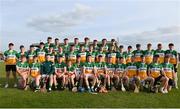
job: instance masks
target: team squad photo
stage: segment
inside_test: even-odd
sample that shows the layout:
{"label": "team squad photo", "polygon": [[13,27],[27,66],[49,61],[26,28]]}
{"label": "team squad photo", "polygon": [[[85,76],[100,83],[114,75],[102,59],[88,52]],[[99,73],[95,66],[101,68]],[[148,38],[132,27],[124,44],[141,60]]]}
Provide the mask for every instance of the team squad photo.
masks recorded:
{"label": "team squad photo", "polygon": [[68,38],[65,38],[61,44],[59,38],[52,39],[52,37],[48,37],[46,42],[41,42],[38,44],[33,44],[28,48],[26,48],[21,44],[19,53],[12,48],[15,46],[12,42],[8,44],[9,49],[4,52],[4,58],[6,74],[6,82],[4,87],[7,88],[9,87],[9,78],[10,74],[13,74],[14,80],[14,87],[21,89],[26,90],[30,89],[35,92],[53,92],[53,90],[61,90],[59,91],[68,90],[74,92],[86,92],[94,94],[101,93],[106,93],[113,90],[122,91],[131,91],[135,93],[139,93],[140,91],[144,91],[154,93],[161,93],[165,94],[171,91],[172,87],[178,89],[177,81],[178,55],[177,51],[174,50],[174,44],[170,42],[167,46],[170,48],[164,51],[162,43],[157,44],[157,48],[152,50],[152,44],[150,43],[147,44],[147,49],[143,50],[141,48],[141,44],[136,44],[136,48],[130,45],[125,49],[122,44],[118,46],[115,39],[111,39],[111,41],[107,41],[107,39],[102,39],[102,41],[93,40],[92,43],[90,38],[86,37],[84,38],[84,42],[80,43],[78,38],[74,38],[74,42],[70,43]]}

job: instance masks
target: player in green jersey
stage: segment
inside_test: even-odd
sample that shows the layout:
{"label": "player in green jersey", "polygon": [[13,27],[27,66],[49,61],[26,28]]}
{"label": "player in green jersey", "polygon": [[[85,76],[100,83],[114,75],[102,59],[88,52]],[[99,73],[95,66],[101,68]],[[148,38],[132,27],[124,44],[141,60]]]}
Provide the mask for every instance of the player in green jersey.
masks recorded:
{"label": "player in green jersey", "polygon": [[87,51],[86,53],[84,46],[82,45],[81,44],[80,49],[77,53],[77,56],[78,54],[81,58],[81,62],[83,63],[86,62]]}
{"label": "player in green jersey", "polygon": [[25,45],[21,45],[20,47],[20,51],[17,55],[17,56],[20,62],[22,60],[20,60],[22,55],[26,56],[27,59],[28,55],[24,46]]}
{"label": "player in green jersey", "polygon": [[140,87],[140,82],[137,76],[137,70],[138,70],[137,66],[137,62],[135,62],[135,58],[133,55],[131,58],[131,62],[127,64],[126,63],[126,68],[125,72],[126,70],[126,75],[125,80],[128,81],[130,87],[128,88],[132,88],[134,91],[134,93],[139,93],[139,87],[140,89],[139,85]]}
{"label": "player in green jersey", "polygon": [[58,48],[60,47],[60,43],[58,38],[55,38],[54,49],[55,52],[58,52]]}
{"label": "player in green jersey", "polygon": [[113,78],[115,70],[115,66],[112,62],[112,57],[108,57],[108,62],[106,64],[106,68],[107,78],[107,82],[108,90],[111,90],[113,85]]}
{"label": "player in green jersey", "polygon": [[168,93],[168,91],[170,91],[172,87],[173,84],[174,74],[175,73],[173,64],[172,64],[168,61],[170,61],[170,56],[166,55],[165,58],[164,63],[162,65],[163,69],[161,70],[163,71],[165,75],[163,75],[169,79],[168,83],[168,87],[167,85],[164,92]]}
{"label": "player in green jersey", "polygon": [[100,47],[99,51],[96,53],[96,62],[99,62],[98,57],[100,54],[102,57],[102,61],[105,62],[106,62],[106,52],[103,51],[103,47]]}
{"label": "player in green jersey", "polygon": [[113,78],[115,81],[115,86],[117,90],[118,87],[120,82],[121,86],[121,90],[123,91],[127,91],[126,90],[124,87],[125,80],[124,82],[125,78],[126,74],[125,76],[125,71],[126,65],[122,62],[124,62],[124,58],[123,57],[119,57],[118,63],[116,64],[115,65],[116,70],[115,71],[113,77]]}
{"label": "player in green jersey", "polygon": [[35,50],[34,45],[30,45],[30,50],[27,52],[28,62],[30,65],[33,61],[33,58],[36,54]]}
{"label": "player in green jersey", "polygon": [[[95,67],[94,63],[91,62],[91,55],[88,55],[87,58],[87,63],[86,61],[83,65],[83,73],[86,86],[88,90],[88,92],[94,92],[94,87],[96,83],[95,71]],[[93,80],[92,81],[91,88],[90,85],[89,79]]]}
{"label": "player in green jersey", "polygon": [[36,54],[38,57],[38,62],[42,63],[46,60],[45,59],[46,52],[44,48],[44,43],[42,42],[40,42],[39,47],[40,48],[36,49]]}
{"label": "player in green jersey", "polygon": [[148,43],[150,44],[147,44],[147,50],[144,50],[143,56],[144,55],[145,56],[145,60],[146,64],[148,64],[152,63],[153,59],[154,51],[151,47],[152,47],[152,44]]}
{"label": "player in green jersey", "polygon": [[53,84],[53,79],[54,69],[54,65],[52,61],[51,63],[51,58],[49,54],[46,54],[46,61],[41,64],[41,69],[40,67],[41,72],[40,70],[41,74],[41,78],[42,80],[41,81],[46,84],[43,84],[43,89],[47,88],[46,87],[47,80],[49,79],[49,85],[48,92],[51,92],[52,89],[51,88]]}
{"label": "player in green jersey", "polygon": [[17,62],[16,67],[18,75],[19,73],[20,79],[19,77],[19,82],[18,85],[19,83],[19,88],[24,88],[22,89],[27,90],[27,85],[28,81],[27,80],[30,72],[29,65],[27,62],[26,57],[27,56],[22,55],[20,60],[22,61]]}
{"label": "player in green jersey", "polygon": [[14,87],[17,87],[16,80],[16,68],[17,58],[18,60],[17,55],[17,51],[14,50],[14,44],[13,43],[9,43],[9,49],[4,52],[4,57],[5,65],[6,75],[6,79],[5,88],[8,88],[9,84],[7,83],[9,83],[9,79],[11,71],[12,71],[15,82]]}
{"label": "player in green jersey", "polygon": [[107,44],[107,39],[102,39],[102,43],[101,46],[103,50],[103,52],[107,52],[109,48],[109,46]]}
{"label": "player in green jersey", "polygon": [[124,49],[123,45],[120,45],[119,47],[119,51],[117,52],[117,56],[116,56],[118,60],[119,57],[123,57],[123,63],[126,64],[126,57],[125,53],[123,49]]}
{"label": "player in green jersey", "polygon": [[66,62],[66,56],[64,52],[63,53],[63,49],[64,48],[60,47],[58,48],[58,52],[56,52],[55,58],[55,62],[57,62],[58,58],[61,57],[62,57],[62,60],[65,64]]}
{"label": "player in green jersey", "polygon": [[66,53],[69,51],[70,47],[69,43],[69,39],[67,38],[65,38],[64,41],[64,43],[62,47],[63,48],[63,52]]}
{"label": "player in green jersey", "polygon": [[77,52],[75,52],[74,48],[75,50],[74,45],[71,45],[70,51],[66,53],[66,59],[67,61],[71,61],[72,64],[76,63],[77,56]]}
{"label": "player in green jersey", "polygon": [[124,53],[126,58],[126,64],[130,63],[131,62],[131,58],[133,55],[132,46],[128,46],[127,51]]}
{"label": "player in green jersey", "polygon": [[115,50],[114,46],[110,47],[109,48],[109,49],[107,53],[106,54],[106,58],[111,57],[112,59],[112,63],[115,64],[116,64],[117,60],[117,52]]}
{"label": "player in green jersey", "polygon": [[165,52],[166,51],[162,50],[162,44],[160,42],[157,46],[157,48],[154,52],[154,55],[159,55],[159,61],[160,65],[162,63],[164,63]]}
{"label": "player in green jersey", "polygon": [[76,84],[74,84],[80,88],[77,89],[81,89],[83,86],[83,78],[84,76],[82,72],[83,63],[81,61],[81,56],[79,55],[77,55],[77,60],[75,64],[72,66],[74,66],[76,71],[75,72]]}
{"label": "player in green jersey", "polygon": [[78,38],[74,38],[75,51],[79,51],[80,49],[79,39]]}
{"label": "player in green jersey", "polygon": [[158,63],[159,57],[159,55],[154,55],[153,60],[153,62],[149,65],[148,70],[148,76],[152,76],[150,77],[154,78],[154,89],[156,90],[154,90],[157,94],[158,90],[158,86],[157,85],[159,81],[161,83],[160,92],[163,93],[167,93],[166,90],[168,84],[168,80],[169,80],[165,75],[164,77],[165,74],[162,70],[162,65]]}
{"label": "player in green jersey", "polygon": [[55,56],[54,45],[50,44],[49,47],[50,48],[46,50],[46,54],[49,54],[50,56],[50,61],[54,63],[55,61]]}
{"label": "player in green jersey", "polygon": [[45,43],[44,47],[45,49],[49,49],[50,44],[52,44],[52,37],[48,37],[47,39],[47,43]]}
{"label": "player in green jersey", "polygon": [[84,46],[83,44],[85,51],[89,51],[89,43],[90,39],[87,37],[85,37],[84,40]]}
{"label": "player in green jersey", "polygon": [[97,40],[93,40],[93,51],[95,52],[99,51],[98,41]]}
{"label": "player in green jersey", "polygon": [[177,88],[178,90],[178,87],[177,82],[178,84],[177,80],[178,82],[177,71],[179,61],[179,57],[177,52],[178,51],[174,50],[174,44],[172,43],[169,44],[169,49],[165,51],[165,55],[171,56],[170,57],[169,63],[170,62],[172,64],[173,64],[175,72],[174,74],[174,78],[175,88]]}
{"label": "player in green jersey", "polygon": [[141,50],[141,45],[140,44],[136,44],[136,50],[133,51],[133,56],[134,54],[135,60],[133,61],[137,62],[141,62],[141,55],[143,55],[143,50]]}
{"label": "player in green jersey", "polygon": [[106,87],[107,78],[106,69],[105,71],[106,67],[106,63],[102,61],[102,56],[100,55],[98,56],[99,62],[95,63],[95,67],[96,67],[95,73],[97,78],[97,86],[99,89],[101,84],[103,86],[101,87]]}
{"label": "player in green jersey", "polygon": [[70,86],[69,88],[73,91],[73,89],[75,86],[75,80],[74,82],[75,78],[76,74],[75,76],[76,73],[75,66],[73,66],[71,61],[68,61],[67,64],[67,70],[66,74],[68,75],[68,82]]}
{"label": "player in green jersey", "polygon": [[35,88],[34,92],[36,92],[40,90],[40,78],[41,80],[40,69],[41,65],[42,64],[38,63],[38,58],[35,54],[35,56],[33,56],[33,62],[29,65],[30,67],[30,74],[32,78],[31,83],[33,84],[34,81],[35,83]]}
{"label": "player in green jersey", "polygon": [[95,62],[96,58],[96,53],[93,49],[93,45],[90,45],[89,48],[89,52],[88,50],[87,55],[91,55],[92,56],[91,60],[92,58],[92,62]]}
{"label": "player in green jersey", "polygon": [[55,89],[57,89],[57,84],[58,86],[57,79],[61,79],[62,83],[61,81],[62,85],[61,83],[61,88],[64,89],[65,88],[66,76],[65,74],[67,70],[67,66],[66,65],[63,61],[63,57],[61,56],[58,57],[58,61],[59,62],[55,63],[54,67],[55,71],[54,76],[54,81]]}

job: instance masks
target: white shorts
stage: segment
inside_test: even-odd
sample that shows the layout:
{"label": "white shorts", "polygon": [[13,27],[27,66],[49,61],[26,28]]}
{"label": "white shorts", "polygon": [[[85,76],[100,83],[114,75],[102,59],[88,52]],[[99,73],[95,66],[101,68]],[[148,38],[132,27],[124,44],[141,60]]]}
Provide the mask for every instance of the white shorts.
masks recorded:
{"label": "white shorts", "polygon": [[93,74],[85,74],[85,77],[90,78],[88,77],[92,77],[92,78],[96,76]]}

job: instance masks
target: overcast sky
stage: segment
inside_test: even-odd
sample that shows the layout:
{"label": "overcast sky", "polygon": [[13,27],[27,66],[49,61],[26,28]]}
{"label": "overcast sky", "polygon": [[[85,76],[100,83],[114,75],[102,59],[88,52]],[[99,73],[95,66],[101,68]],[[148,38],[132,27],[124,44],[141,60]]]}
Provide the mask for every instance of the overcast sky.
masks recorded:
{"label": "overcast sky", "polygon": [[25,45],[27,47],[34,42],[45,41],[48,36],[52,36],[54,38],[58,37],[62,43],[64,37],[69,37],[72,42],[73,37],[79,37],[81,41],[85,36],[89,36],[91,40],[95,39],[100,40],[103,38],[111,39],[112,38],[119,38],[120,43],[126,46],[129,45],[134,45],[138,43],[142,44],[144,49],[148,42],[153,43],[153,47],[156,48],[157,43],[161,42],[166,50],[168,42],[174,42],[177,50],[180,51],[180,0],[110,0],[89,0],[0,0],[0,51],[4,51],[6,49],[9,42],[13,42],[15,44],[15,48],[18,49],[21,44]]}

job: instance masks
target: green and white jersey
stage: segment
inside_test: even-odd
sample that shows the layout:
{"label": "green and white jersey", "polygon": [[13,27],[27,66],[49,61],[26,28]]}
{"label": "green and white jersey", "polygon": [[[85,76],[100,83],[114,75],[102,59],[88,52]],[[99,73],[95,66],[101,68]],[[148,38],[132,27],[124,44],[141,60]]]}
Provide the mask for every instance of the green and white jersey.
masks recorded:
{"label": "green and white jersey", "polygon": [[82,72],[83,63],[76,63],[72,66],[74,66],[77,74],[81,74]]}
{"label": "green and white jersey", "polygon": [[145,63],[139,62],[137,63],[136,64],[139,72],[140,71],[146,71],[146,73],[148,69],[148,65]]}
{"label": "green and white jersey", "polygon": [[122,63],[119,63],[115,65],[116,71],[119,72],[124,72],[126,68],[126,65]]}
{"label": "green and white jersey", "polygon": [[80,50],[80,44],[76,44],[75,46],[75,50],[76,52]]}
{"label": "green and white jersey", "polygon": [[111,63],[106,63],[107,70],[110,71],[115,71],[115,64]]}
{"label": "green and white jersey", "polygon": [[36,52],[34,51],[28,51],[27,54],[28,59],[28,63],[31,64],[33,61],[33,57],[36,56]]}
{"label": "green and white jersey", "polygon": [[50,55],[50,60],[51,62],[55,62],[55,53],[50,51],[46,51],[46,54]]}
{"label": "green and white jersey", "polygon": [[67,53],[70,49],[70,45],[68,44],[69,45],[64,45],[62,46],[63,50],[63,52]]}
{"label": "green and white jersey", "polygon": [[75,73],[75,66],[71,65],[73,66],[67,66],[67,69],[68,73],[72,74]]}
{"label": "green and white jersey", "polygon": [[45,43],[44,47],[45,49],[49,49],[49,46],[54,43],[47,43],[49,42]]}
{"label": "green and white jersey", "polygon": [[23,63],[23,62],[18,61],[16,65],[17,69],[22,70],[28,70],[29,68],[29,64],[26,62]]}
{"label": "green and white jersey", "polygon": [[132,77],[137,75],[137,71],[138,67],[137,69],[137,63],[131,63],[133,62],[126,64],[126,69],[127,75],[129,78],[133,78]]}
{"label": "green and white jersey", "polygon": [[173,79],[174,68],[173,64],[169,63],[163,63],[162,66],[163,68],[162,69],[164,73],[165,73],[168,78]]}
{"label": "green and white jersey", "polygon": [[148,64],[152,63],[153,60],[154,50],[145,50],[144,53],[146,63]]}
{"label": "green and white jersey", "polygon": [[80,58],[81,62],[86,62],[86,60],[87,52],[84,52],[80,51],[76,54],[79,55],[81,59]]}
{"label": "green and white jersey", "polygon": [[85,74],[93,73],[93,70],[95,66],[95,64],[91,62],[86,62],[83,64],[83,68],[85,69]]}
{"label": "green and white jersey", "polygon": [[92,59],[92,62],[95,62],[96,54],[96,52],[92,51],[94,52],[87,52],[87,55],[91,55]]}
{"label": "green and white jersey", "polygon": [[84,47],[85,51],[89,51],[89,44],[84,44]]}
{"label": "green and white jersey", "polygon": [[109,48],[109,46],[108,45],[102,46],[104,45],[101,45],[103,49],[104,52],[107,52]]}
{"label": "green and white jersey", "polygon": [[76,63],[77,56],[77,52],[73,51],[75,52],[67,52],[66,56],[68,61],[71,61],[73,65],[75,63]]}
{"label": "green and white jersey", "polygon": [[60,45],[58,44],[56,44],[58,45],[54,44],[54,51],[57,52],[58,52],[58,50]]}
{"label": "green and white jersey", "polygon": [[99,51],[99,46],[97,45],[93,45],[93,49],[95,52]]}
{"label": "green and white jersey", "polygon": [[5,60],[5,64],[8,65],[16,65],[17,59],[17,51],[13,50],[8,50],[4,52]]}
{"label": "green and white jersey", "polygon": [[19,59],[20,59],[23,54],[26,58],[28,57],[28,53],[27,52],[21,53],[23,52],[21,52],[17,53],[18,60]]}
{"label": "green and white jersey", "polygon": [[41,64],[37,62],[33,62],[33,63],[29,65],[31,70],[39,72],[40,70]]}
{"label": "green and white jersey", "polygon": [[137,62],[141,62],[141,55],[143,55],[143,50],[135,50],[134,49],[133,54],[135,58],[135,60],[133,61]]}
{"label": "green and white jersey", "polygon": [[63,63],[64,61],[65,63],[66,57],[65,53],[61,52],[63,53],[57,52],[55,56],[58,61],[59,56],[60,57],[64,58],[63,59]]}
{"label": "green and white jersey", "polygon": [[164,60],[165,54],[164,50],[158,50],[158,49],[154,51],[154,55],[159,55],[159,63],[164,63]]}
{"label": "green and white jersey", "polygon": [[161,75],[162,69],[162,65],[158,63],[151,63],[148,68],[152,77],[155,78],[159,77]]}
{"label": "green and white jersey", "polygon": [[54,65],[55,71],[59,72],[63,72],[66,67],[66,65],[63,61],[62,63],[57,63]]}
{"label": "green and white jersey", "polygon": [[170,56],[170,63],[173,64],[177,64],[177,55],[178,55],[177,51],[173,50],[166,50],[165,52],[165,56],[166,55]]}
{"label": "green and white jersey", "polygon": [[106,62],[106,53],[101,51],[96,53],[97,61],[98,62],[99,62],[98,58],[101,54],[103,62]]}
{"label": "green and white jersey", "polygon": [[97,70],[103,69],[106,68],[106,63],[104,62],[99,62],[95,63],[95,66]]}
{"label": "green and white jersey", "polygon": [[124,52],[125,57],[126,59],[126,63],[130,63],[131,61],[131,57],[133,56],[133,52],[131,51],[126,51],[128,52]]}

